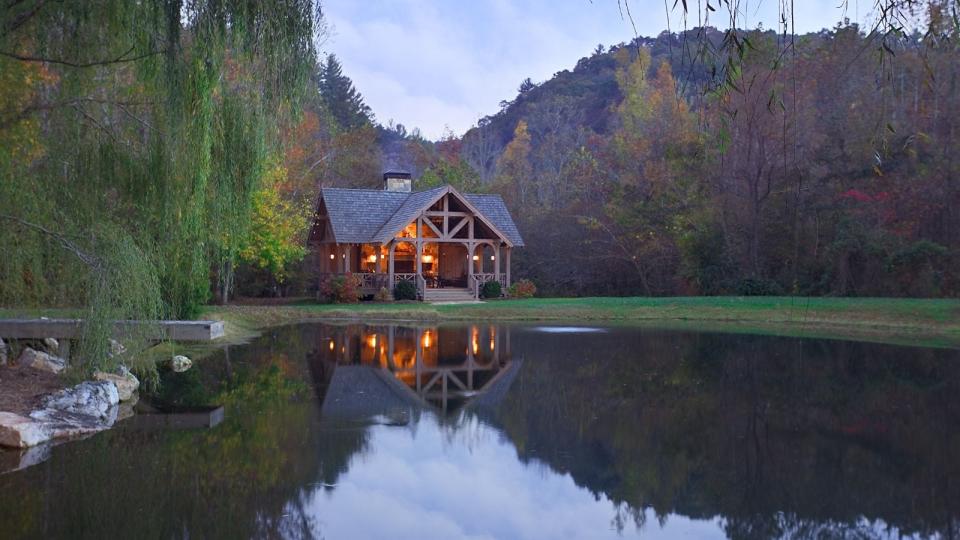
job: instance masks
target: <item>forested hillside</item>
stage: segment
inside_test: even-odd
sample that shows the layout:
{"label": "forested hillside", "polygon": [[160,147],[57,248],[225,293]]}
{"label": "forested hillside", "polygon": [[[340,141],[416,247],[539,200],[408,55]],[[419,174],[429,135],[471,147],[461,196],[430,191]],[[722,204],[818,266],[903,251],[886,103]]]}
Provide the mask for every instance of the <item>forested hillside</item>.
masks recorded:
{"label": "forested hillside", "polygon": [[958,71],[960,67],[956,20],[932,17],[930,32],[881,41],[852,24],[795,38],[770,32],[745,33],[742,61],[723,66],[731,72],[719,78],[688,52],[692,43],[720,40],[720,32],[696,29],[602,50],[538,86],[526,81],[515,99],[463,136],[460,154],[486,188],[504,194],[529,246],[515,258],[521,272],[551,292],[563,294],[757,294],[941,296],[960,293],[960,152]]}

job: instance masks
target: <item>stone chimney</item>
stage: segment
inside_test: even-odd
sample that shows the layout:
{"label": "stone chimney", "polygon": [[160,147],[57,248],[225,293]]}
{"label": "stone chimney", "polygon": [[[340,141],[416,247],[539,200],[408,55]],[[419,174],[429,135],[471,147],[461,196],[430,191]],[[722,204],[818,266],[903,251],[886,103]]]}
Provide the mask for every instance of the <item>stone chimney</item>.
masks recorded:
{"label": "stone chimney", "polygon": [[412,192],[412,179],[410,173],[404,172],[388,171],[383,174],[384,184],[385,191],[404,192]]}

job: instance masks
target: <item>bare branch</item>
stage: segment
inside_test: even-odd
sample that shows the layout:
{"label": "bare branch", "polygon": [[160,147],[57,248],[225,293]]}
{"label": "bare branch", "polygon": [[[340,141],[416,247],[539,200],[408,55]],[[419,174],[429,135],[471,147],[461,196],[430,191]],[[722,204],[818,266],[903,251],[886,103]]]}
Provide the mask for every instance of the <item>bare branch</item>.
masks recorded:
{"label": "bare branch", "polygon": [[134,48],[133,46],[118,57],[112,59],[86,62],[77,62],[60,59],[23,55],[6,51],[0,51],[0,56],[5,56],[19,61],[56,64],[76,68],[85,68],[115,64],[133,62],[161,54],[165,53],[165,50],[157,50],[130,57],[128,55],[133,52]]}
{"label": "bare branch", "polygon": [[102,267],[103,263],[101,259],[83,250],[63,234],[48,229],[42,226],[22,219],[16,216],[5,214],[0,214],[0,219],[4,219],[41,233],[54,239],[65,249],[71,253],[82,262],[91,268],[98,269]]}

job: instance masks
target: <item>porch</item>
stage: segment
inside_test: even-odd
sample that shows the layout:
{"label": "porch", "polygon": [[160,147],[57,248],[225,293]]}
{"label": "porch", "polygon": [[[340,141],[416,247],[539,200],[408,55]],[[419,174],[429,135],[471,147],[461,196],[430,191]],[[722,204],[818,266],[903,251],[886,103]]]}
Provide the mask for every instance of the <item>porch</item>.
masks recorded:
{"label": "porch", "polygon": [[359,280],[361,296],[373,296],[384,287],[392,292],[399,283],[408,282],[414,285],[419,300],[450,300],[457,299],[445,293],[462,292],[472,299],[478,299],[485,283],[497,280],[504,292],[511,283],[510,266],[510,248],[483,242],[472,245],[468,243],[412,242],[394,242],[387,244],[326,244],[316,247],[313,253],[315,259],[313,267],[319,270],[316,276],[318,285],[331,276],[351,274]]}

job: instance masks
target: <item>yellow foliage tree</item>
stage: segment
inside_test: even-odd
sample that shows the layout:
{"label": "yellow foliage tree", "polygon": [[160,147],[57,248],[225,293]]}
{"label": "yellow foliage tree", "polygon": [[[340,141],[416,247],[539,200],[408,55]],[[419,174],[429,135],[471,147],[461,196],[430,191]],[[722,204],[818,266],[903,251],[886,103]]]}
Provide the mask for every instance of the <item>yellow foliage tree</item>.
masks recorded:
{"label": "yellow foliage tree", "polygon": [[300,260],[306,255],[305,236],[309,215],[309,207],[305,204],[282,197],[280,191],[287,183],[287,170],[283,165],[277,164],[268,169],[264,177],[261,188],[253,196],[253,210],[249,233],[240,253],[242,259],[252,265],[268,271],[279,284],[284,282],[290,264]]}
{"label": "yellow foliage tree", "polygon": [[533,172],[529,157],[531,152],[532,144],[526,120],[520,120],[514,131],[514,137],[506,147],[497,164],[496,191],[503,193],[508,204],[513,206],[525,204],[532,181]]}

